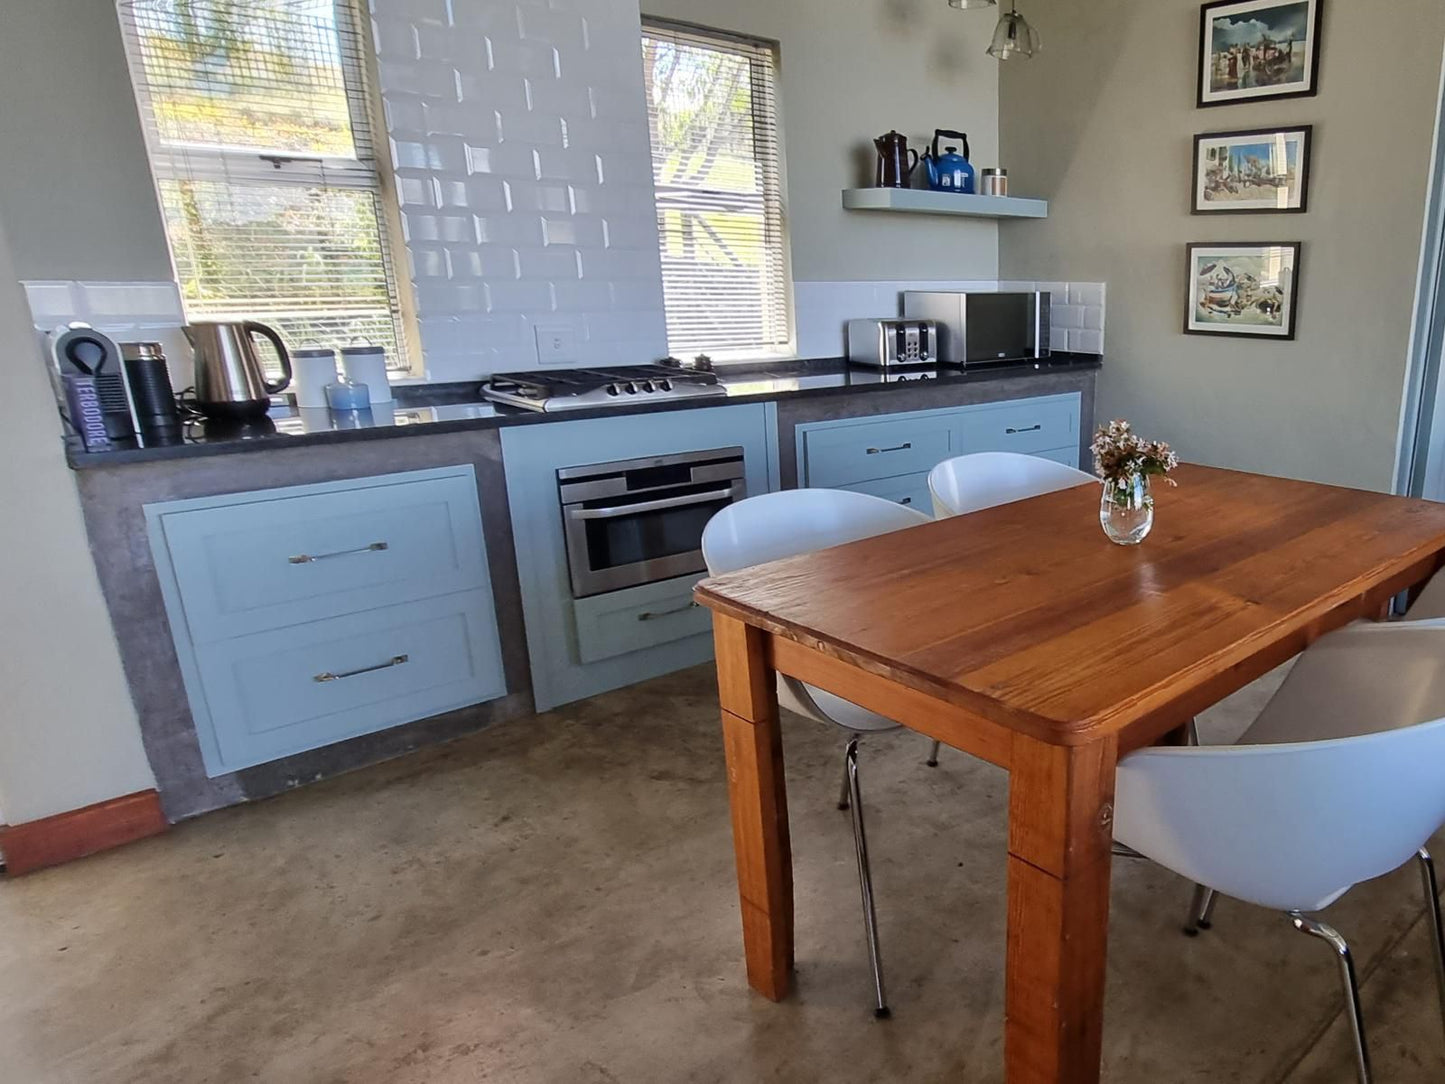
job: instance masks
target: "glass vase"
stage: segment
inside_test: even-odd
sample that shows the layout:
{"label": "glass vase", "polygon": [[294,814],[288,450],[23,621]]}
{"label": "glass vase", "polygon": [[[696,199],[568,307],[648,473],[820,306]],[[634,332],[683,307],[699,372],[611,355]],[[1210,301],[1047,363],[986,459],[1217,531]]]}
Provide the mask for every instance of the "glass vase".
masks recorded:
{"label": "glass vase", "polygon": [[1104,480],[1100,509],[1100,521],[1105,533],[1112,542],[1121,545],[1138,545],[1149,533],[1153,525],[1154,505],[1147,475],[1135,475],[1119,479]]}

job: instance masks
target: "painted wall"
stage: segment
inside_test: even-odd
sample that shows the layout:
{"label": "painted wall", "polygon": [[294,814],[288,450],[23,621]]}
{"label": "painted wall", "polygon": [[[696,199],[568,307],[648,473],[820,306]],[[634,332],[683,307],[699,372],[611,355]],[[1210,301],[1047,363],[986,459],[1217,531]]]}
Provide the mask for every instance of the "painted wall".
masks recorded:
{"label": "painted wall", "polygon": [[87,543],[73,477],[63,458],[57,417],[23,297],[0,217],[0,348],[6,358],[6,394],[0,398],[0,483],[0,552],[0,688],[5,689],[5,706],[0,715],[0,808],[7,823],[18,824],[155,785],[140,743],[138,726]]}
{"label": "painted wall", "polygon": [[[1001,87],[1001,146],[1016,186],[1052,201],[1048,221],[1010,224],[1001,241],[1001,278],[1104,278],[1109,294],[1109,352],[1099,385],[1099,417],[1126,416],[1148,435],[1170,440],[1187,460],[1376,489],[1391,485],[1445,29],[1445,7],[1436,0],[1394,0],[1388,33],[1381,34],[1377,6],[1334,2],[1326,7],[1318,97],[1196,109],[1198,0],[1031,0],[1026,14],[1039,25],[1047,46],[1033,61],[1004,65]],[[1185,308],[1185,242],[1302,240],[1297,341],[1234,340],[1181,334]],[[1316,126],[1309,210],[1305,215],[1190,216],[1191,150],[1194,133],[1304,123]]]}
{"label": "painted wall", "polygon": [[781,56],[780,103],[785,151],[793,274],[795,281],[964,280],[997,278],[998,227],[994,222],[846,212],[841,207],[840,189],[872,183],[875,154],[871,138],[895,128],[920,152],[937,127],[967,132],[975,166],[999,164],[997,131],[999,63],[985,53],[997,19],[996,10],[958,11],[940,0],[859,0],[843,5],[830,0],[642,0],[643,13],[779,41]]}
{"label": "painted wall", "polygon": [[15,264],[22,279],[165,280],[173,274],[127,68],[114,0],[46,0],[42,3],[5,3],[0,28],[0,213],[10,232]]}

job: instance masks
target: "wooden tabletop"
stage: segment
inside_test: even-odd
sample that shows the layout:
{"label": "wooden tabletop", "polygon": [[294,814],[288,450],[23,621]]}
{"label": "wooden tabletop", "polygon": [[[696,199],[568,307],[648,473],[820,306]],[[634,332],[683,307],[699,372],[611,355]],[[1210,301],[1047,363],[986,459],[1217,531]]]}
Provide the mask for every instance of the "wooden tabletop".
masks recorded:
{"label": "wooden tabletop", "polygon": [[1179,712],[1217,700],[1222,682],[1243,684],[1242,665],[1266,668],[1291,656],[1321,631],[1320,622],[1339,623],[1429,574],[1445,546],[1445,505],[1187,464],[1176,471],[1177,489],[1155,483],[1156,523],[1143,545],[1122,548],[1106,540],[1098,521],[1099,489],[1086,485],[704,580],[696,599],[714,610],[1055,744],[1072,745],[1158,716],[1158,727],[1178,725]]}

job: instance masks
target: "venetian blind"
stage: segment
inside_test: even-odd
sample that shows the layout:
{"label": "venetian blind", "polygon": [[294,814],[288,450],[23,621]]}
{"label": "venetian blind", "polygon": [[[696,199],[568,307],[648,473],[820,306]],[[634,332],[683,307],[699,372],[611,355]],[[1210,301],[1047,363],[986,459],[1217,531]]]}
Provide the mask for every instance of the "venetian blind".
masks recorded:
{"label": "venetian blind", "polygon": [[779,351],[791,343],[787,249],[780,179],[776,97],[776,48],[773,44],[650,19],[644,23],[642,49],[652,151],[669,347],[674,354],[752,354]]}
{"label": "venetian blind", "polygon": [[392,369],[409,368],[381,198],[383,185],[369,120],[363,41],[352,0],[122,0],[119,13],[173,260],[188,320],[255,319],[274,326],[290,346],[381,344]]}

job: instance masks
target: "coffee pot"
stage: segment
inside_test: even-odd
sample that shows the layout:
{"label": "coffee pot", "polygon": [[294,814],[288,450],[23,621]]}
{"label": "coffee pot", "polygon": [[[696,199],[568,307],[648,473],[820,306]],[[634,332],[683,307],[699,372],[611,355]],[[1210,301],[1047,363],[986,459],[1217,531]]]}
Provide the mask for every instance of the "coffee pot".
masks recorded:
{"label": "coffee pot", "polygon": [[[194,387],[197,408],[208,417],[235,419],[256,417],[267,413],[271,396],[283,391],[291,381],[290,356],[278,333],[266,325],[253,321],[238,322],[196,323],[183,329],[195,352]],[[276,382],[266,380],[254,341],[254,335],[261,335],[273,343],[284,375]]]}
{"label": "coffee pot", "polygon": [[[969,149],[967,135],[961,132],[941,129],[935,131],[930,151],[922,157],[926,169],[929,186],[932,190],[969,194],[975,193],[975,170],[969,160]],[[939,150],[940,136],[961,140],[962,154],[953,146],[946,146],[942,155]]]}
{"label": "coffee pot", "polygon": [[875,178],[875,187],[910,188],[910,176],[919,159],[917,152],[908,148],[906,138],[895,129],[873,140],[878,155]]}

